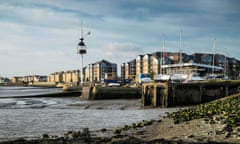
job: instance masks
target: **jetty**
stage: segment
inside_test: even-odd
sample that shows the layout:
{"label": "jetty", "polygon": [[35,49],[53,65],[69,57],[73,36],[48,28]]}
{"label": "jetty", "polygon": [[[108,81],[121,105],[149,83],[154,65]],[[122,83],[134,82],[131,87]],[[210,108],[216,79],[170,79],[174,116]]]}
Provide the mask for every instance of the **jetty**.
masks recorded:
{"label": "jetty", "polygon": [[141,87],[137,87],[133,88],[129,87],[113,87],[95,86],[83,86],[82,89],[82,95],[79,97],[82,99],[94,100],[109,99],[137,99],[141,98]]}
{"label": "jetty", "polygon": [[209,80],[199,81],[184,83],[176,83],[171,81],[159,82],[155,81],[143,83],[141,86],[131,87],[122,87],[96,86],[86,85],[82,87],[80,99],[94,100],[111,99],[141,99],[142,105],[144,106],[161,107],[165,108],[166,107],[187,106],[200,104],[212,101],[218,99],[223,98],[227,96],[235,94],[240,93],[240,80],[218,80]]}
{"label": "jetty", "polygon": [[206,81],[187,83],[183,83],[161,82],[156,82],[144,83],[142,86],[142,102],[143,106],[164,107],[177,106],[190,105],[199,104],[211,101],[217,99],[225,97],[229,95],[236,94],[240,92],[240,80],[206,80]]}

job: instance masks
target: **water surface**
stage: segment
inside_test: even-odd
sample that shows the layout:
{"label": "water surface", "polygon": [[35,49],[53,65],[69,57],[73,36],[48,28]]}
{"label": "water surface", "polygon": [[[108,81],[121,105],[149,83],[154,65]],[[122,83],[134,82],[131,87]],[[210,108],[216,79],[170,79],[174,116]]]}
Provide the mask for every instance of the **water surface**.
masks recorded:
{"label": "water surface", "polygon": [[[112,129],[117,127],[121,127],[125,125],[129,125],[135,122],[139,122],[145,120],[157,119],[166,112],[171,112],[176,110],[176,108],[159,109],[142,109],[140,100],[93,100],[95,101],[82,100],[78,97],[39,97],[35,98],[31,96],[36,93],[45,93],[46,89],[33,88],[4,88],[0,87],[0,97],[7,93],[10,98],[0,98],[0,141],[19,138],[36,138],[45,133],[52,135],[61,135],[69,130],[73,130],[77,131],[87,127],[91,130],[99,130],[103,128]],[[47,92],[55,92],[57,89],[47,89]],[[20,98],[23,93],[30,96],[28,99],[28,97]],[[17,95],[18,93],[19,98],[11,98],[12,95]]]}

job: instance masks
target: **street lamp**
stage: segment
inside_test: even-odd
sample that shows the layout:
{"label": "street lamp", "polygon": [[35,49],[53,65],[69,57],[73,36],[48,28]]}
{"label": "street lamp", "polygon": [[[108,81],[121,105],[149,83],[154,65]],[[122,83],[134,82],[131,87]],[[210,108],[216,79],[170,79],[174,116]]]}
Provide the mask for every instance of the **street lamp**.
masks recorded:
{"label": "street lamp", "polygon": [[[81,26],[81,36],[79,44],[78,42],[77,53],[81,55],[82,62],[80,70],[81,76],[81,85],[83,85],[83,55],[87,53],[86,46],[84,42],[83,43],[84,37],[83,39],[83,34],[82,23]],[[90,34],[90,32],[86,33],[89,34]]]}

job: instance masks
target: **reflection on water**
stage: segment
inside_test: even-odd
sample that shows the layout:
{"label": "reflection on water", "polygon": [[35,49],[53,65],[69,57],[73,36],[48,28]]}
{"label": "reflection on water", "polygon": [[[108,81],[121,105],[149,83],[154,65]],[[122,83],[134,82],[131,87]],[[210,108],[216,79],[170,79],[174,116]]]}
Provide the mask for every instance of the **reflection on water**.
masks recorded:
{"label": "reflection on water", "polygon": [[0,98],[0,140],[14,139],[22,137],[29,138],[40,137],[43,133],[47,133],[51,135],[60,135],[70,130],[74,130],[76,131],[86,127],[90,128],[90,130],[98,130],[104,128],[110,129],[123,126],[134,122],[138,122],[144,120],[157,119],[166,112],[171,112],[176,110],[175,108],[161,109],[142,109],[141,106],[140,100],[112,100],[84,101],[79,99],[79,97],[63,97],[59,98]]}

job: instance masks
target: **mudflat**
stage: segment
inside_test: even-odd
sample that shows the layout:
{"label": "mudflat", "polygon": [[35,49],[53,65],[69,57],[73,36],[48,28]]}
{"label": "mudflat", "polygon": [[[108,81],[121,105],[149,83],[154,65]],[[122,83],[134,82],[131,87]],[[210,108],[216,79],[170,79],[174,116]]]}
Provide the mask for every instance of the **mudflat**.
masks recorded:
{"label": "mudflat", "polygon": [[159,143],[157,144],[166,143],[177,143],[175,144],[186,143],[188,144],[193,143],[240,143],[240,93],[235,95],[231,96],[208,103],[196,106],[183,109],[176,112],[170,113],[165,116],[155,120],[143,120],[142,122],[134,123],[119,128],[108,130],[110,129],[103,129],[96,131],[91,131],[87,128],[83,129],[83,131],[70,131],[66,133],[61,136],[52,136],[47,134],[43,134],[41,138],[34,140],[27,140],[23,139],[12,141],[4,142],[7,143],[35,143],[44,144],[49,143],[53,144],[64,143],[72,144],[93,143],[130,143],[134,144],[141,143]]}

